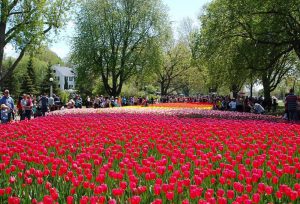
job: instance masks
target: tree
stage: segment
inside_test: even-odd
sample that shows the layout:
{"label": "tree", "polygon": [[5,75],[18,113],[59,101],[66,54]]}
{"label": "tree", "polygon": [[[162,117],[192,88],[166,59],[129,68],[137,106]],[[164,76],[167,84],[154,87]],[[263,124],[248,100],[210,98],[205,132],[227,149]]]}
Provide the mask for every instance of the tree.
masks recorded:
{"label": "tree", "polygon": [[[35,87],[37,87],[36,81],[36,77],[35,70],[33,66],[33,55],[31,54],[29,58],[29,60],[27,66],[27,72],[28,76],[31,80],[32,81],[32,85]],[[35,95],[35,92],[31,92],[34,93]]]}
{"label": "tree", "polygon": [[80,11],[77,16],[77,30],[72,50],[72,60],[74,64],[78,65],[77,72],[100,76],[107,94],[112,96],[116,96],[120,94],[124,83],[131,77],[139,71],[151,63],[146,57],[148,49],[154,44],[161,34],[164,28],[170,26],[163,26],[168,22],[165,14],[164,7],[160,0],[151,0],[147,1],[139,0],[131,0],[127,1],[119,0],[93,0],[81,2]]}
{"label": "tree", "polygon": [[269,0],[271,1],[249,0],[238,0],[233,2],[228,0],[230,4],[226,4],[231,12],[231,26],[238,26],[234,34],[234,35],[250,39],[259,44],[265,44],[275,46],[291,46],[299,58],[300,58],[300,38],[299,34],[300,26],[300,13],[299,6],[300,2],[299,0],[285,1]]}
{"label": "tree", "polygon": [[[269,60],[265,62],[269,63],[264,67],[266,68],[258,71],[261,75],[260,79],[261,79],[263,86],[264,96],[267,101],[271,101],[271,92],[275,90],[285,76],[295,68],[296,60],[295,55],[296,54],[287,52],[277,60],[273,61],[274,57],[272,52],[268,52],[266,55]],[[273,49],[277,48],[277,46],[276,45]]]}
{"label": "tree", "polygon": [[[13,96],[18,96],[23,93],[20,91],[26,71],[27,73],[28,63],[32,57],[32,65],[34,69],[34,80],[35,78],[34,86],[37,92],[35,93],[40,93],[40,87],[43,86],[45,76],[48,71],[48,64],[62,64],[61,59],[54,53],[45,47],[41,47],[40,49],[34,52],[34,56],[33,54],[31,58],[31,53],[27,52],[26,53],[11,75],[7,76],[2,83],[2,89],[9,89]],[[4,72],[12,65],[16,58],[11,57],[7,57],[3,62],[3,68]]]}
{"label": "tree", "polygon": [[[1,5],[0,18],[0,83],[2,83],[6,77],[11,75],[27,51],[36,47],[45,39],[47,34],[52,30],[56,31],[63,25],[66,11],[69,9],[71,0],[46,0],[42,1],[32,0],[28,0],[24,1],[20,0],[2,0],[0,4]],[[8,44],[13,45],[19,54],[15,61],[5,70],[3,69],[4,53],[4,49]]]}
{"label": "tree", "polygon": [[[264,15],[257,15],[256,12],[269,8],[269,2],[263,1],[239,1],[217,0],[208,5],[200,19],[202,24],[201,30],[197,41],[196,48],[198,45],[198,55],[207,65],[210,75],[218,85],[228,84],[235,95],[239,89],[247,82],[251,84],[259,78],[264,86],[264,94],[266,99],[270,100],[270,92],[275,89],[278,84],[291,68],[295,60],[291,59],[290,52],[296,47],[289,43],[268,43],[260,41],[253,37],[254,34],[266,32],[269,33],[268,40],[273,42],[281,40],[271,33],[283,28],[282,25],[278,25],[277,21],[281,20],[272,16],[269,18]],[[251,32],[255,29],[254,33]]]}
{"label": "tree", "polygon": [[[18,78],[19,77],[15,75],[17,74],[13,74],[5,78],[5,80],[3,82],[3,86],[1,88],[2,91],[6,90],[4,89],[9,89],[11,94],[15,96],[17,96],[19,94],[20,90],[20,84]],[[6,59],[3,64],[4,70],[5,70],[12,65],[13,61],[12,57],[10,57]]]}
{"label": "tree", "polygon": [[24,93],[32,94],[35,95],[37,93],[36,88],[36,83],[35,85],[36,79],[36,77],[33,65],[33,57],[31,54],[27,63],[26,71],[23,77],[23,80],[21,86],[21,91]]}
{"label": "tree", "polygon": [[[41,84],[41,89],[40,94],[49,93],[50,93],[50,87],[52,83],[53,93],[58,94],[59,94],[60,91],[58,87],[58,83],[53,73],[52,65],[49,63],[48,62],[47,72]],[[49,78],[53,78],[54,79],[53,82],[50,82]]]}
{"label": "tree", "polygon": [[156,71],[158,79],[158,83],[160,84],[161,94],[163,96],[165,96],[181,88],[182,88],[182,84],[178,83],[176,83],[176,80],[181,76],[185,74],[187,70],[191,67],[191,55],[190,51],[187,46],[183,43],[179,41],[176,45],[172,42],[168,43],[167,42],[165,47],[163,47],[162,54],[162,63],[160,67]]}
{"label": "tree", "polygon": [[33,84],[32,80],[27,72],[26,72],[24,76],[23,77],[23,81],[21,85],[21,91],[22,93],[33,94],[36,92],[35,88]]}

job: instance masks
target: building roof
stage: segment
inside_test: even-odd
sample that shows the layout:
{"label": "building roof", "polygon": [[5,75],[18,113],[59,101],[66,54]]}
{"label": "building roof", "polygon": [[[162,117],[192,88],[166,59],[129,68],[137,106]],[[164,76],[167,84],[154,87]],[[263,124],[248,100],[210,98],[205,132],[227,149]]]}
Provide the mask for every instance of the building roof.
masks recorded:
{"label": "building roof", "polygon": [[75,76],[74,70],[71,68],[67,67],[63,67],[59,65],[54,65],[53,68],[54,69],[62,75],[65,76]]}

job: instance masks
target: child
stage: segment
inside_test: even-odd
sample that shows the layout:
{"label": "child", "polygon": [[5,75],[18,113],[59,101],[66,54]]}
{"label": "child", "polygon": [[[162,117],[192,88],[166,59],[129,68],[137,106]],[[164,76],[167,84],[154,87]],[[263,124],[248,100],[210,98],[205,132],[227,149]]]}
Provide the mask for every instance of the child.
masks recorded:
{"label": "child", "polygon": [[9,107],[4,104],[2,104],[1,107],[1,123],[4,124],[9,122],[8,119]]}

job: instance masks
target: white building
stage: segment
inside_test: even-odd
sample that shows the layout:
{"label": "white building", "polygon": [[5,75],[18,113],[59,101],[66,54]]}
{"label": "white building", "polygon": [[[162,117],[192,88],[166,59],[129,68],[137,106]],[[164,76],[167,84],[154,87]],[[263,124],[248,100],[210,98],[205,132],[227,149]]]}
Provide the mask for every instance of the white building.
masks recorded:
{"label": "white building", "polygon": [[63,67],[59,65],[55,65],[53,66],[53,70],[55,77],[55,78],[58,82],[58,87],[62,90],[74,90],[75,88],[75,73],[73,69],[68,67]]}

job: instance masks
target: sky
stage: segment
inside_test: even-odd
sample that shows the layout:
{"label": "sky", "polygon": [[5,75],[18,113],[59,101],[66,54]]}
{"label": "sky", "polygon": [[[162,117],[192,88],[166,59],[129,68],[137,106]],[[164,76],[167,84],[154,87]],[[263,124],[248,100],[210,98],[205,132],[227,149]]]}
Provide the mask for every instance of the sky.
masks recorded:
{"label": "sky", "polygon": [[[169,9],[169,15],[170,19],[173,23],[173,29],[177,28],[182,20],[187,17],[191,18],[195,22],[199,21],[196,19],[199,15],[203,6],[212,0],[162,0],[164,4],[166,4]],[[60,57],[63,59],[67,57],[70,51],[71,40],[74,35],[74,29],[75,27],[74,22],[70,21],[61,31],[59,35],[53,36],[53,41],[50,45],[50,49],[56,53]],[[5,50],[8,55],[14,55],[11,47],[9,45]]]}

